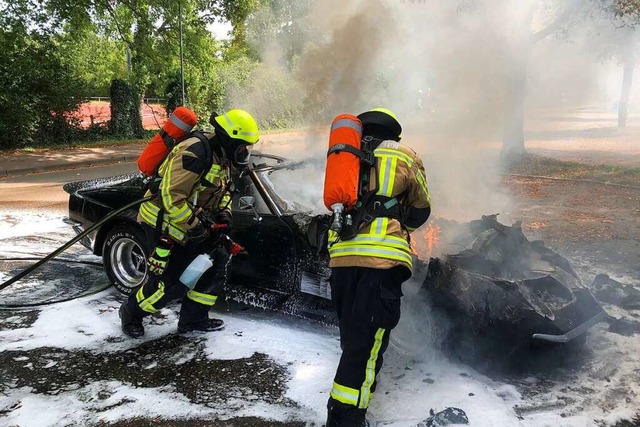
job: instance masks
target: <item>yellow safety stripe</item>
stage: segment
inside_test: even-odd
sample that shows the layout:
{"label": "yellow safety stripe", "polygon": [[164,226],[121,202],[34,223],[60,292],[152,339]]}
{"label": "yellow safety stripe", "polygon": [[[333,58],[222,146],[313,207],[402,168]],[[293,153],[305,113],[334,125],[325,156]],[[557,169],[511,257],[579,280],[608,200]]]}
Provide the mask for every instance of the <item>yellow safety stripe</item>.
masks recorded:
{"label": "yellow safety stripe", "polygon": [[333,381],[333,387],[330,394],[332,398],[342,403],[354,406],[358,406],[359,392],[357,389],[350,388],[339,384]]}
{"label": "yellow safety stripe", "polygon": [[170,249],[156,247],[154,250],[156,254],[162,257],[166,257],[170,255]]}
{"label": "yellow safety stripe", "polygon": [[381,165],[378,180],[381,184],[377,194],[390,197],[392,194],[393,188],[395,181],[396,170],[397,164],[397,158],[389,156],[381,157]]}
{"label": "yellow safety stripe", "polygon": [[222,197],[218,206],[219,208],[223,208],[227,207],[227,208],[231,209],[231,205],[230,200],[231,198],[229,192],[225,192],[225,195]]}
{"label": "yellow safety stripe", "polygon": [[[154,227],[156,226],[158,214],[160,209],[157,206],[150,202],[147,202],[142,204],[139,212],[141,217],[150,225]],[[182,241],[185,236],[185,231],[179,228],[175,225],[169,222],[167,218],[163,218],[163,230],[166,230],[169,226],[169,235],[174,238],[178,241]]]}
{"label": "yellow safety stripe", "polygon": [[213,183],[216,178],[221,178],[225,177],[225,171],[220,165],[214,164],[205,176],[205,180],[209,182]]}
{"label": "yellow safety stripe", "polygon": [[170,218],[176,222],[183,222],[191,216],[192,212],[184,199],[179,207],[175,205],[173,199],[169,190],[171,185],[171,173],[176,157],[172,157],[170,165],[166,168],[166,172],[163,178],[161,186],[161,193],[162,203]]}
{"label": "yellow safety stripe", "polygon": [[215,304],[218,297],[217,296],[203,293],[192,290],[187,292],[187,297],[195,302],[208,306],[212,306]]}
{"label": "yellow safety stripe", "polygon": [[413,158],[402,152],[397,150],[381,148],[377,148],[374,152],[376,157],[380,157],[384,156],[393,157],[403,161],[409,166],[407,167],[412,167],[414,161]]}
{"label": "yellow safety stripe", "polygon": [[142,310],[150,313],[154,313],[158,311],[153,305],[161,299],[165,295],[164,288],[164,284],[161,280],[158,284],[158,289],[152,295],[145,299],[143,292],[144,286],[141,286],[136,295],[136,299],[139,305]]}
{"label": "yellow safety stripe", "polygon": [[[383,217],[378,217],[372,222],[371,227],[371,235],[378,236],[382,236],[386,235],[388,225],[389,221],[389,218]],[[369,236],[366,234],[361,234],[364,236]],[[388,236],[391,237],[397,238],[393,236]]]}
{"label": "yellow safety stripe", "polygon": [[336,243],[329,248],[329,253],[332,258],[336,257],[351,256],[368,256],[396,260],[404,262],[412,266],[412,257],[410,252],[390,247],[389,248],[370,245],[345,245],[345,247],[340,247],[340,243]]}
{"label": "yellow safety stripe", "polygon": [[[386,247],[401,249],[408,251],[411,249],[406,239],[395,237],[397,236],[388,236],[382,237],[374,235],[358,234],[357,236],[350,240],[343,242],[352,246],[360,244],[362,245],[371,244],[381,244]],[[340,247],[340,243],[334,245]]]}
{"label": "yellow safety stripe", "polygon": [[430,198],[429,193],[427,187],[427,182],[426,177],[422,171],[417,169],[416,174],[416,179],[421,188],[426,195],[429,202],[430,204]]}
{"label": "yellow safety stripe", "polygon": [[330,229],[329,231],[328,229],[328,239],[327,239],[330,246],[334,244],[338,241],[339,237],[339,233],[338,233],[335,231]]}
{"label": "yellow safety stripe", "polygon": [[375,335],[374,342],[366,367],[365,376],[365,380],[361,389],[361,398],[359,402],[359,408],[364,409],[368,408],[371,397],[371,387],[375,379],[375,368],[382,343],[382,339],[386,330],[380,327]]}

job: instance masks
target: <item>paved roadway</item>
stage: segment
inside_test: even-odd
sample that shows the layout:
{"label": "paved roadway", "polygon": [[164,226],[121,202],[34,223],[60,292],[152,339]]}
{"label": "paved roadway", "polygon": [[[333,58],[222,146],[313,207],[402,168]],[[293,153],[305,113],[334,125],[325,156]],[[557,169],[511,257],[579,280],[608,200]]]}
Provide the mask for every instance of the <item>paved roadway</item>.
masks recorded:
{"label": "paved roadway", "polygon": [[0,209],[31,209],[42,210],[46,209],[63,211],[67,209],[68,196],[61,187],[66,183],[73,181],[92,179],[135,172],[137,171],[137,165],[132,162],[90,168],[59,171],[0,179]]}

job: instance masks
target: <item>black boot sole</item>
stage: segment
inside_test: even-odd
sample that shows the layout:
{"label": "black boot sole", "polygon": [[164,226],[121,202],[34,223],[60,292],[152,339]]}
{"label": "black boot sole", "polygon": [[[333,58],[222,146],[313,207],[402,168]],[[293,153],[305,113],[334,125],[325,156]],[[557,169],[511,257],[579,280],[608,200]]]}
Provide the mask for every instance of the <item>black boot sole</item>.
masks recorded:
{"label": "black boot sole", "polygon": [[201,329],[195,328],[197,327],[183,326],[184,327],[179,326],[177,331],[180,335],[181,334],[192,332],[211,332],[220,331],[225,329],[225,325],[224,324],[217,328]]}
{"label": "black boot sole", "polygon": [[123,313],[124,306],[121,306],[119,310],[119,317],[121,321],[121,329],[124,334],[130,337],[135,339],[143,337],[145,332],[144,333],[144,328],[141,324],[140,327],[141,328],[139,331],[135,331],[127,330],[127,325],[122,323],[123,317]]}

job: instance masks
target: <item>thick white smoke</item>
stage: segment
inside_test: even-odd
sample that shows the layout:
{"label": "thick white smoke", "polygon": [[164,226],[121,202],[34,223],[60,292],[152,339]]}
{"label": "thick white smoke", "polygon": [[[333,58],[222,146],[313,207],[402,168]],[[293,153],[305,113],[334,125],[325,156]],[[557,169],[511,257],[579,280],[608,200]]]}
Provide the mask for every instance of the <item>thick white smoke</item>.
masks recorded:
{"label": "thick white smoke", "polygon": [[[501,185],[499,157],[505,113],[505,80],[515,59],[522,54],[521,36],[546,28],[560,14],[567,2],[548,0],[528,0],[524,2],[485,0],[440,1],[436,0],[324,0],[287,6],[290,13],[304,29],[286,37],[287,23],[272,38],[264,37],[254,40],[265,65],[287,74],[293,91],[287,92],[287,97],[298,97],[306,123],[321,127],[296,141],[262,148],[293,157],[314,157],[320,167],[302,182],[294,182],[298,193],[301,185],[310,187],[308,204],[321,208],[322,168],[331,117],[344,112],[359,113],[373,107],[384,106],[396,112],[404,128],[403,142],[415,149],[424,161],[432,195],[433,213],[438,216],[461,220],[478,218],[482,214],[512,212],[512,206]],[[591,20],[575,15],[553,36],[531,46],[528,64],[526,107],[527,116],[538,115],[538,109],[590,102],[611,103],[617,90],[617,63],[599,61],[595,50],[602,49],[602,31],[594,34]],[[255,107],[262,116],[284,104],[259,97],[255,103],[244,101],[248,108]],[[263,27],[274,19],[273,12],[262,9],[249,21],[248,26]],[[299,49],[292,61],[286,54],[293,46]]]}

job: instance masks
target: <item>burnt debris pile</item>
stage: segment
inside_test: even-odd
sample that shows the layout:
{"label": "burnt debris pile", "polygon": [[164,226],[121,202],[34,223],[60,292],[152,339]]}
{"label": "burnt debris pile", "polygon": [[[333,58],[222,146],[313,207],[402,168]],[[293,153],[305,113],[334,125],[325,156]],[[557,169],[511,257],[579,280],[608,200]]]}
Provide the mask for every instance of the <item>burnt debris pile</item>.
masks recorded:
{"label": "burnt debris pile", "polygon": [[529,241],[522,231],[519,223],[507,226],[498,222],[497,215],[490,215],[462,226],[454,239],[464,249],[458,253],[430,259],[423,287],[430,295],[434,307],[444,310],[453,323],[450,333],[445,342],[445,347],[468,363],[488,351],[503,358],[510,358],[523,349],[530,349],[533,344],[580,342],[587,329],[606,317],[602,308],[565,258],[547,247],[540,241]]}

